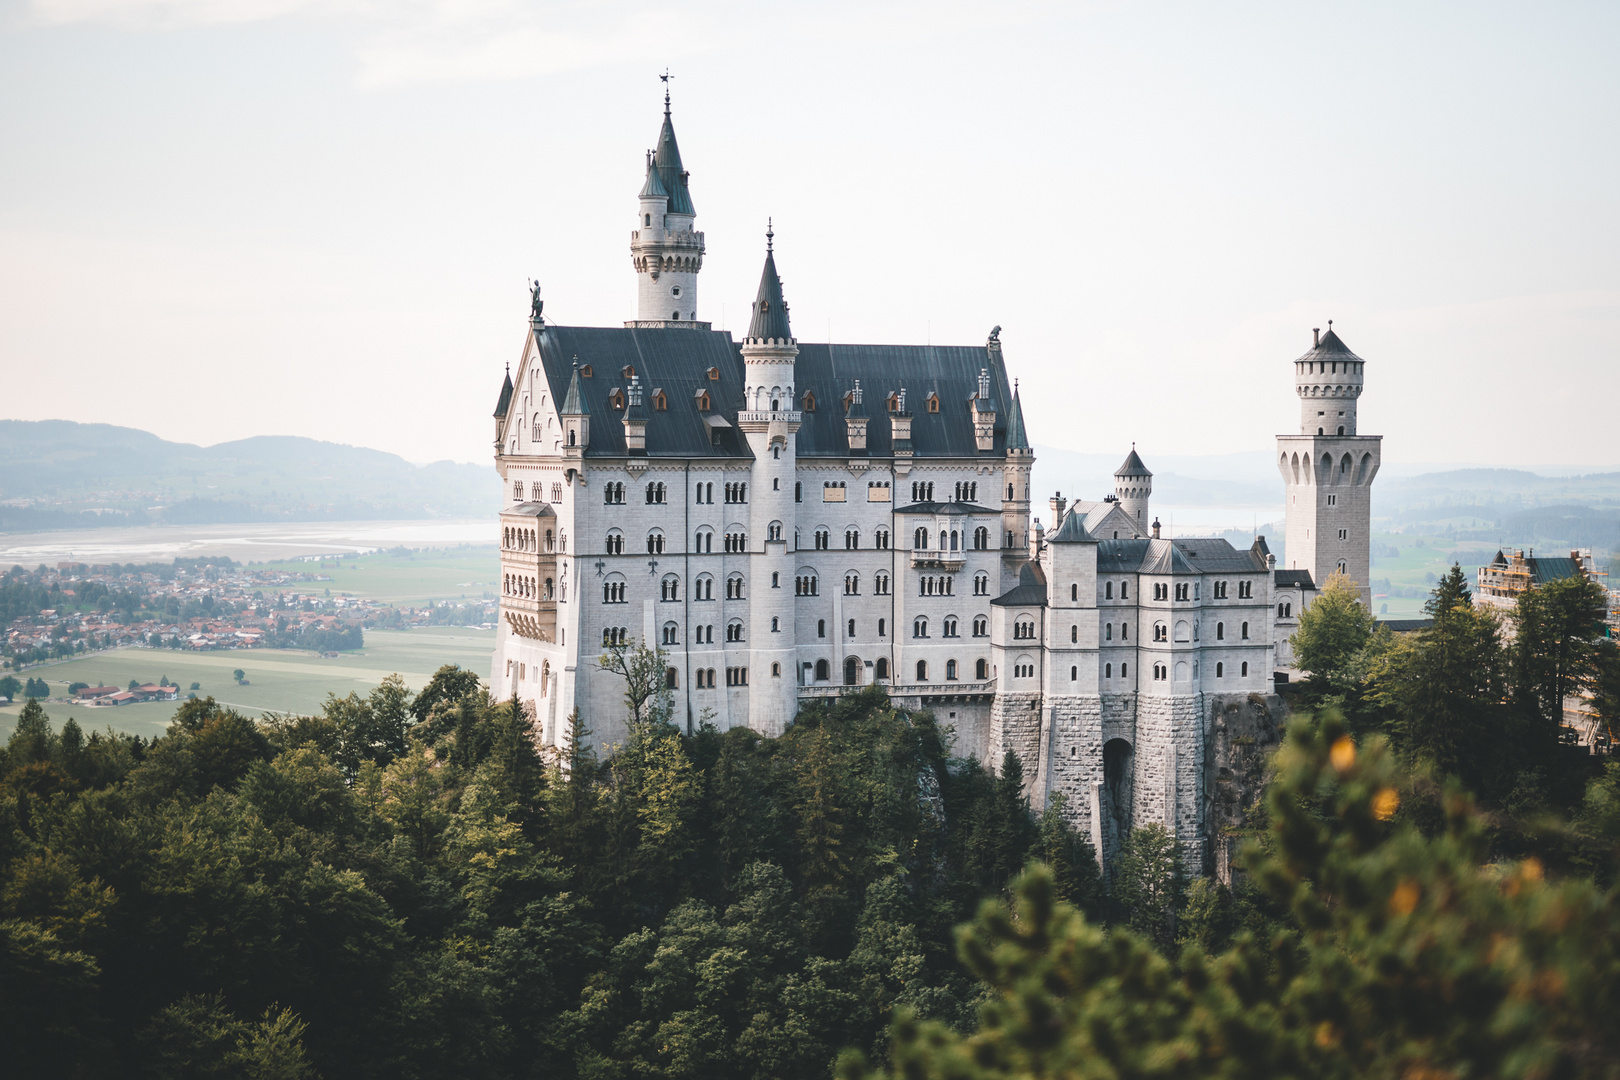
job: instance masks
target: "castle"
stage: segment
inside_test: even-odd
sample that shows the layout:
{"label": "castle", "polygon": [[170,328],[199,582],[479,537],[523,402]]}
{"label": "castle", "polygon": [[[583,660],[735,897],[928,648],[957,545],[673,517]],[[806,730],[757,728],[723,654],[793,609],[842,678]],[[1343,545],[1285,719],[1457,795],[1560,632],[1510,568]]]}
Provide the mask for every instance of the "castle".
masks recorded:
{"label": "castle", "polygon": [[1243,550],[1222,539],[1163,538],[1150,510],[1152,474],[1133,448],[1115,475],[1115,490],[1099,502],[1048,501],[1050,530],[1031,517],[1031,446],[996,328],[979,346],[886,346],[800,342],[794,335],[768,231],[760,284],[742,342],[700,320],[697,289],[705,248],[666,98],[662,129],[647,161],[629,245],[639,288],[636,318],[611,329],[548,324],[536,288],[522,354],[502,386],[495,414],[495,464],[508,493],[500,517],[502,599],[491,691],[523,701],[545,746],[567,738],[567,717],[577,707],[600,745],[626,739],[625,679],[597,665],[604,647],[643,641],[664,649],[676,723],[782,733],[803,702],[879,682],[899,704],[930,711],[956,734],[956,752],[998,765],[1009,748],[1019,756],[1037,806],[1062,791],[1066,812],[1108,860],[1129,828],[1158,821],[1173,829],[1193,866],[1211,862],[1212,739],[1226,711],[1269,694],[1298,616],[1334,568],[1368,582],[1370,484],[1379,464],[1379,440],[1355,429],[1363,364],[1330,329],[1294,364],[1302,431],[1277,439],[1287,505],[1286,568],[1278,567],[1263,538]]}

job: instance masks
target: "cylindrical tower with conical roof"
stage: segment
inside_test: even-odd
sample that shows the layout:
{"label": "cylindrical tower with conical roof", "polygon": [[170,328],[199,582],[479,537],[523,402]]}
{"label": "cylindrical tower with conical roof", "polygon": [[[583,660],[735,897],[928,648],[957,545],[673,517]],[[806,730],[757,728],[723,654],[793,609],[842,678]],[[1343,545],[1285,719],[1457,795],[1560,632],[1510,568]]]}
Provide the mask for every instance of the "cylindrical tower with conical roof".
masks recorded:
{"label": "cylindrical tower with conical roof", "polygon": [[656,149],[648,154],[645,182],[639,196],[637,225],[631,236],[632,261],[638,276],[638,315],[628,326],[687,326],[706,329],[708,325],[697,323],[697,280],[704,252],[704,233],[695,230],[695,211],[689,189],[689,174],[684,170],[672,125],[669,97],[666,89],[664,118]]}

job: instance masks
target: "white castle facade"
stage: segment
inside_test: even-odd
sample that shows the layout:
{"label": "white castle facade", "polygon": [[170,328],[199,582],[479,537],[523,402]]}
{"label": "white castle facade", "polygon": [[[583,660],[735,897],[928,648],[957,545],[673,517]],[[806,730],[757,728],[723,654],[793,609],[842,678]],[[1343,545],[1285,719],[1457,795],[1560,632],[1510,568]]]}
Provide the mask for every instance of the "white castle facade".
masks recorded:
{"label": "white castle facade", "polygon": [[503,594],[491,692],[523,701],[545,746],[557,746],[576,707],[600,746],[625,740],[624,679],[598,666],[605,645],[648,641],[664,650],[677,723],[782,733],[803,702],[880,682],[897,702],[930,710],[956,733],[956,751],[997,766],[1008,749],[1019,755],[1036,805],[1064,792],[1066,812],[1108,858],[1129,828],[1155,821],[1174,829],[1194,866],[1210,862],[1210,741],[1223,707],[1270,693],[1298,615],[1327,574],[1340,567],[1365,586],[1368,575],[1370,485],[1379,463],[1379,438],[1357,435],[1354,414],[1364,366],[1330,330],[1294,366],[1304,417],[1300,434],[1277,439],[1287,498],[1287,568],[1277,567],[1262,537],[1245,550],[1220,539],[1163,539],[1149,509],[1153,477],[1133,448],[1102,502],[1049,501],[1051,529],[1031,518],[1031,447],[996,329],[982,346],[883,346],[802,343],[794,336],[770,244],[743,341],[700,320],[696,289],[705,251],[666,100],[662,133],[648,160],[631,242],[639,311],[620,328],[559,327],[546,322],[536,298],[521,355],[496,406],[495,461],[507,493],[500,519]]}

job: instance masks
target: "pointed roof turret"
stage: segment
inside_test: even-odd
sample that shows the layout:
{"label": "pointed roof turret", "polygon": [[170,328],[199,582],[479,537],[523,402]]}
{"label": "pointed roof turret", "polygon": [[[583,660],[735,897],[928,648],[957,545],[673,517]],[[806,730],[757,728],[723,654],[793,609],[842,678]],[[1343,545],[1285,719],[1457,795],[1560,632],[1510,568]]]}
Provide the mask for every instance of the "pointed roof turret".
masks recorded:
{"label": "pointed roof turret", "polygon": [[514,385],[510,377],[510,369],[508,364],[502,388],[500,392],[496,409],[493,416],[499,420],[507,415],[514,392]]}
{"label": "pointed roof turret", "polygon": [[1362,359],[1350,350],[1332,328],[1332,320],[1329,320],[1328,330],[1316,339],[1313,348],[1298,358],[1299,361],[1310,361],[1319,360],[1340,361],[1345,360],[1358,361]]}
{"label": "pointed roof turret", "polygon": [[654,163],[652,153],[648,152],[647,173],[643,188],[640,193],[640,198],[669,198],[669,192],[664,186],[658,169]]}
{"label": "pointed roof turret", "polygon": [[1117,477],[1149,477],[1153,475],[1143,462],[1137,453],[1133,442],[1132,449],[1123,463],[1113,474]]}
{"label": "pointed roof turret", "polygon": [[779,340],[785,343],[793,341],[787,307],[784,301],[781,282],[775,266],[773,247],[774,233],[768,223],[767,242],[767,253],[757,296],[752,308],[752,315],[747,337],[756,340]]}
{"label": "pointed roof turret", "polygon": [[1029,449],[1022,412],[1020,394],[1016,380],[1014,386],[1014,394],[1008,420],[1006,443],[1007,449]]}
{"label": "pointed roof turret", "polygon": [[576,355],[573,360],[573,369],[569,385],[564,402],[560,411],[560,415],[588,415],[588,408],[580,388],[579,361]]}
{"label": "pointed roof turret", "polygon": [[653,160],[662,186],[670,199],[668,211],[673,214],[696,215],[690,195],[687,175],[682,164],[670,113],[669,95],[666,87],[664,118]]}

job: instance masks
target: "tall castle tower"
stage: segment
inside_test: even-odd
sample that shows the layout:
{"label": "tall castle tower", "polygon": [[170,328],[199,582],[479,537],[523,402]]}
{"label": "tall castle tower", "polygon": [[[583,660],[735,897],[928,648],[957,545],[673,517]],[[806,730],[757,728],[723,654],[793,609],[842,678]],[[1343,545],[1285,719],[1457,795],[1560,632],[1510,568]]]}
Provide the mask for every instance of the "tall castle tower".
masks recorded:
{"label": "tall castle tower", "polygon": [[702,265],[704,234],[695,230],[695,211],[689,189],[689,174],[684,170],[672,124],[669,95],[666,84],[664,118],[656,149],[648,153],[644,185],[640,192],[637,226],[631,235],[631,254],[638,278],[638,316],[625,325],[635,327],[688,327],[707,330],[710,324],[697,322],[697,277]]}
{"label": "tall castle tower", "polygon": [[749,603],[753,679],[749,694],[749,727],[769,735],[780,735],[797,712],[796,643],[793,579],[794,575],[795,485],[797,477],[797,435],[803,415],[795,407],[795,362],[798,352],[774,259],[773,233],[768,228],[766,257],[748,331],[740,349],[745,364],[745,396],[737,419],[753,457],[748,503]]}
{"label": "tall castle tower", "polygon": [[1330,327],[1324,335],[1313,329],[1313,348],[1295,361],[1296,391],[1301,400],[1300,434],[1278,436],[1279,468],[1285,483],[1287,569],[1308,570],[1318,589],[1334,571],[1342,571],[1358,584],[1363,602],[1370,606],[1370,488],[1381,463],[1381,437],[1357,434],[1357,401],[1364,387],[1364,361],[1349,350]]}

